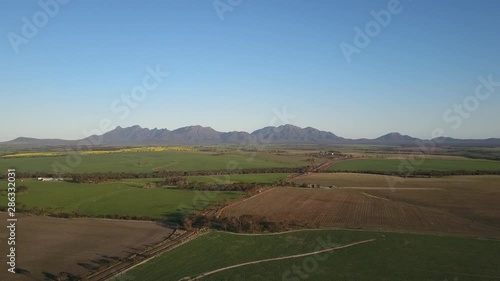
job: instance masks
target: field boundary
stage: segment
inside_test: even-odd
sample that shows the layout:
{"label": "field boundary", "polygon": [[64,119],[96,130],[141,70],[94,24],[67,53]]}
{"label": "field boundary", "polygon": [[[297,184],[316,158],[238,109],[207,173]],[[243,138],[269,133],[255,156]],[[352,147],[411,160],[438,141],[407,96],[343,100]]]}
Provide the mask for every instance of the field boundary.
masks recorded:
{"label": "field boundary", "polygon": [[261,192],[249,197],[242,200],[237,201],[232,204],[225,206],[217,211],[216,210],[215,217],[218,218],[219,218],[222,213],[226,208],[234,206],[247,201],[251,199],[255,198],[268,192],[275,189],[275,187],[270,187],[272,188],[269,188],[265,191]]}
{"label": "field boundary", "polygon": [[[185,243],[199,236],[203,230],[199,231],[187,231],[181,234],[173,239],[169,239],[172,235],[167,239],[157,244],[151,248],[144,251],[140,253],[132,255],[125,260],[111,266],[100,271],[87,276],[88,281],[104,281],[111,280],[117,276],[160,255]],[[139,259],[137,260],[137,256]]]}

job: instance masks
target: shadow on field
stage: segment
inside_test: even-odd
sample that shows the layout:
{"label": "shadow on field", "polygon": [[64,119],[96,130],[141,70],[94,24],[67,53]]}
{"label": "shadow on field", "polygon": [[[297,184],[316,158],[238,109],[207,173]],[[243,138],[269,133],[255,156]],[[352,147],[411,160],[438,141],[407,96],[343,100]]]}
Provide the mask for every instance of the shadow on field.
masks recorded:
{"label": "shadow on field", "polygon": [[46,273],[45,271],[41,273],[44,275],[44,280],[55,281],[57,281],[57,276],[51,273],[47,272]]}
{"label": "shadow on field", "polygon": [[187,211],[178,209],[176,211],[172,212],[164,213],[163,216],[164,217],[171,223],[182,224],[183,221],[186,216]]}
{"label": "shadow on field", "polygon": [[120,258],[116,256],[112,256],[102,255],[102,258],[109,260],[117,261],[121,261],[121,258]]}
{"label": "shadow on field", "polygon": [[84,268],[89,271],[92,271],[97,270],[98,267],[90,264],[89,263],[85,263],[81,262],[79,263],[78,264],[78,265]]}
{"label": "shadow on field", "polygon": [[32,275],[30,271],[20,268],[16,268],[15,271],[16,274],[22,275],[27,278],[22,280],[38,280],[38,278],[36,278]]}
{"label": "shadow on field", "polygon": [[180,226],[177,222],[167,221],[161,221],[163,222],[159,222],[158,224],[166,228],[177,230]]}
{"label": "shadow on field", "polygon": [[16,268],[15,271],[16,275],[17,274],[29,275],[30,273],[29,271],[21,268]]}
{"label": "shadow on field", "polygon": [[111,261],[107,259],[103,258],[99,258],[101,259],[97,259],[90,261],[98,265],[97,268],[100,268],[109,266],[111,263]]}

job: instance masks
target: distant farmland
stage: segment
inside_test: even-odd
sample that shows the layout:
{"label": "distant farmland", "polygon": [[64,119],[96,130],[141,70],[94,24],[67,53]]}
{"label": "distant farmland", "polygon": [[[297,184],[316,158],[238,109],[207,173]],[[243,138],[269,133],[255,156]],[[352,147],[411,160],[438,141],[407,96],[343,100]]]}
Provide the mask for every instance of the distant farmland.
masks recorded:
{"label": "distant farmland", "polygon": [[482,160],[455,160],[433,159],[427,159],[420,163],[418,158],[413,164],[409,160],[391,159],[358,159],[356,160],[349,160],[338,163],[329,168],[329,171],[344,171],[361,172],[365,171],[384,172],[401,172],[405,173],[412,169],[416,171],[480,171],[500,171],[500,161]]}
{"label": "distant farmland", "polygon": [[497,258],[500,247],[500,241],[493,241],[441,236],[359,231],[331,230],[316,230],[286,233],[275,235],[243,235],[215,232],[204,235],[131,270],[123,275],[131,280],[151,281],[156,280],[177,281],[184,277],[193,276],[216,269],[245,262],[304,253],[338,245],[343,245],[367,239],[377,239],[372,242],[331,252],[323,259],[311,262],[312,258],[299,258],[258,264],[227,270],[204,278],[201,280],[229,280],[240,281],[283,280],[302,280],[297,274],[293,274],[293,267],[300,268],[302,273],[306,273],[303,265],[316,268],[307,272],[308,280],[320,281],[343,280],[370,281],[376,280],[437,281],[449,280],[470,281],[479,281],[496,280],[500,277],[500,264]]}
{"label": "distant farmland", "polygon": [[[91,216],[110,216],[114,215],[125,216],[136,216],[150,218],[169,217],[176,220],[189,213],[203,209],[211,205],[237,198],[242,194],[237,192],[219,192],[213,191],[209,192],[188,190],[179,190],[160,188],[147,189],[138,187],[140,181],[123,182],[96,184],[81,184],[66,182],[41,182],[29,180],[17,183],[19,186],[24,185],[28,187],[28,191],[17,196],[18,205],[22,204],[23,208],[40,208],[51,213],[63,212],[67,213],[76,212],[80,214]],[[7,185],[2,181],[1,185],[4,190]],[[6,199],[1,206],[6,207]]]}
{"label": "distant farmland", "polygon": [[[18,172],[46,172],[50,173],[55,171],[53,167],[57,167],[61,172],[65,172],[64,167],[72,168],[68,172],[80,173],[87,172],[151,172],[160,170],[181,171],[210,170],[219,170],[245,168],[306,167],[307,162],[305,157],[296,155],[290,156],[284,156],[267,153],[257,153],[254,157],[249,154],[228,153],[224,154],[194,151],[157,151],[155,152],[129,152],[101,154],[80,155],[81,161],[79,164],[72,167],[67,164],[68,156],[42,157],[0,158],[0,170],[6,170],[10,168],[16,168]],[[73,158],[68,158],[74,161]]]}

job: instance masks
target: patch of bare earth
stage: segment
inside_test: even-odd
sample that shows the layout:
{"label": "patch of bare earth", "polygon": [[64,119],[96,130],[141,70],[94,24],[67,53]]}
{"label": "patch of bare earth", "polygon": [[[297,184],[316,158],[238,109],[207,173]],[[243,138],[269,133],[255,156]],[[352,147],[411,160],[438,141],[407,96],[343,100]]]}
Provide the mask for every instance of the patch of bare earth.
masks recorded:
{"label": "patch of bare earth", "polygon": [[271,221],[284,221],[295,222],[300,225],[327,227],[345,227],[350,228],[407,230],[420,232],[449,233],[471,235],[500,236],[500,230],[476,223],[462,217],[438,210],[385,199],[371,196],[359,190],[343,190],[335,189],[331,190],[291,188],[276,188],[255,198],[224,208],[221,214],[222,217],[239,217],[243,215],[251,215],[268,217]]}
{"label": "patch of bare earth", "polygon": [[[97,270],[145,249],[164,240],[172,234],[174,230],[154,222],[82,218],[68,219],[39,216],[31,216],[18,214],[16,226],[16,267],[22,274],[12,274],[7,271],[7,252],[5,239],[1,237],[2,251],[0,255],[0,263],[3,267],[0,271],[0,280],[56,280],[64,272],[77,276],[83,277]],[[0,220],[6,223],[7,213],[0,213]]]}

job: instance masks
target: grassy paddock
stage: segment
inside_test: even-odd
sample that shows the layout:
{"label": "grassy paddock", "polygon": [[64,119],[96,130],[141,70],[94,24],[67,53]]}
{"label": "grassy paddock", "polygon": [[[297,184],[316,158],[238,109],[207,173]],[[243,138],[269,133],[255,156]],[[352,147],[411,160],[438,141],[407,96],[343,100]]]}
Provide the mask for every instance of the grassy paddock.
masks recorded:
{"label": "grassy paddock", "polygon": [[[209,170],[222,170],[232,168],[263,168],[288,167],[301,167],[307,165],[306,157],[300,156],[288,156],[274,155],[270,153],[257,153],[254,158],[244,154],[234,153],[220,154],[216,153],[192,151],[159,151],[155,152],[131,152],[100,154],[80,155],[81,159],[80,163],[69,170],[62,167],[71,167],[67,164],[68,156],[45,157],[6,158],[0,158],[0,169],[5,171],[10,168],[16,168],[18,172],[55,172],[54,167],[58,167],[58,171],[79,173],[90,172],[150,172],[159,170],[182,171]],[[72,157],[69,161],[75,161]]]}
{"label": "grassy paddock", "polygon": [[[28,187],[28,191],[17,195],[17,205],[22,204],[27,208],[37,207],[53,212],[64,212],[69,213],[74,212],[91,216],[117,215],[126,216],[136,216],[152,218],[167,217],[177,219],[189,213],[200,210],[211,205],[237,198],[242,194],[237,192],[206,192],[186,190],[178,190],[159,188],[146,189],[140,187],[143,181],[129,181],[113,183],[91,184],[82,184],[67,182],[42,182],[30,180],[18,181],[17,186],[24,185]],[[0,181],[2,191],[7,187],[6,181]],[[2,200],[1,206],[6,207],[6,200]]]}
{"label": "grassy paddock", "polygon": [[[294,232],[276,235],[239,235],[217,232],[209,233],[168,252],[128,272],[126,276],[139,277],[144,281],[153,280],[176,280],[188,276],[192,276],[220,268],[245,262],[311,252],[325,247],[319,241],[327,242],[327,248],[375,238],[376,241],[332,252],[328,255],[326,261],[303,257],[242,267],[222,272],[203,278],[207,280],[303,280],[293,273],[293,266],[300,268],[302,273],[308,274],[308,280],[353,280],[366,281],[379,280],[436,281],[451,280],[470,281],[493,280],[500,278],[500,261],[496,258],[500,249],[500,241],[489,241],[466,238],[409,234],[334,230],[315,230]],[[315,269],[305,271],[306,267]]]}

